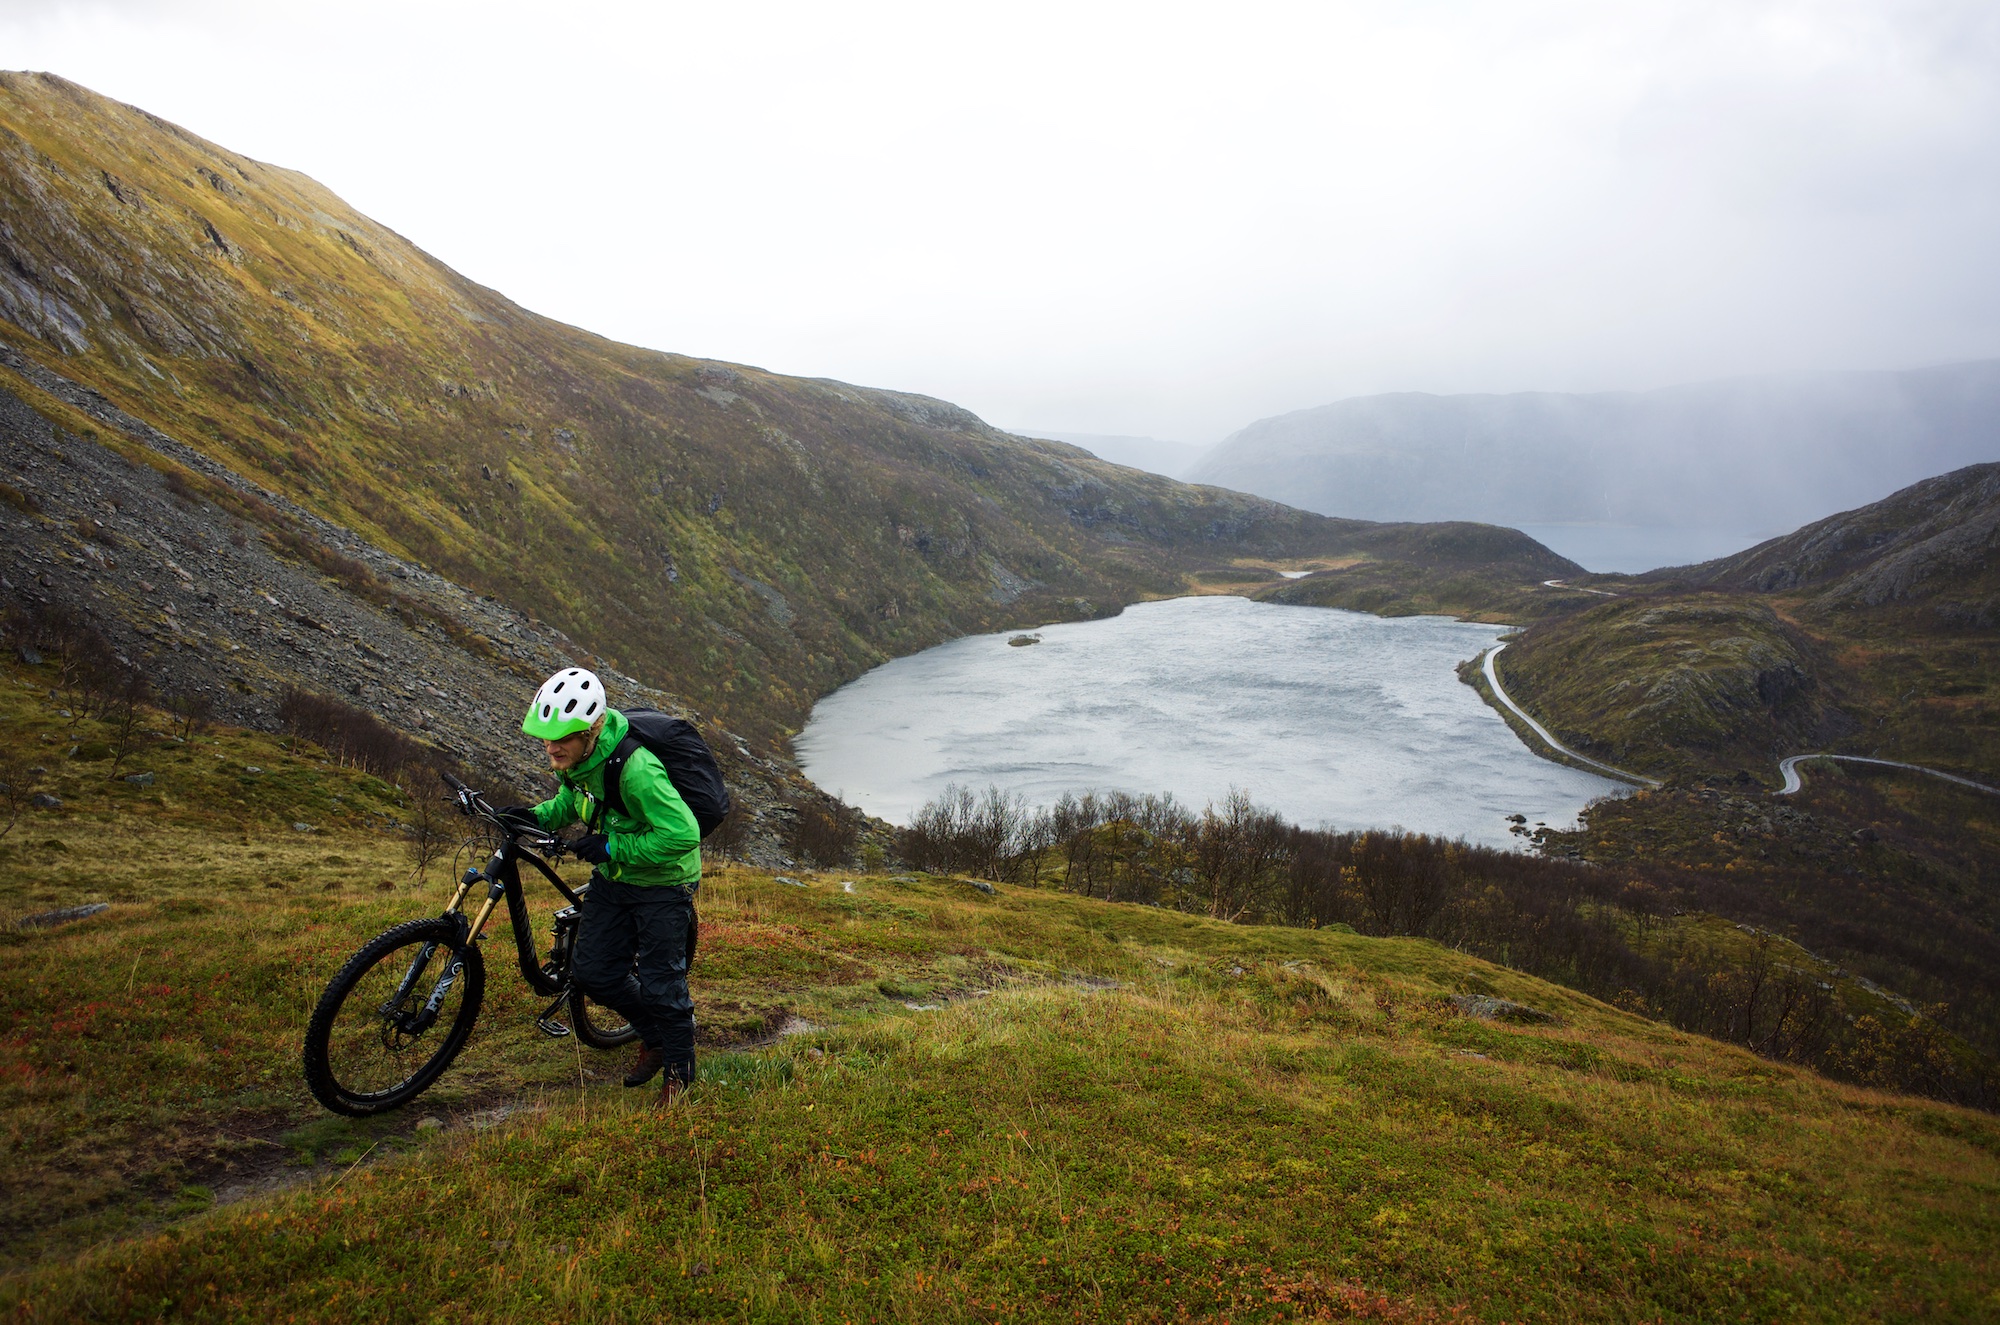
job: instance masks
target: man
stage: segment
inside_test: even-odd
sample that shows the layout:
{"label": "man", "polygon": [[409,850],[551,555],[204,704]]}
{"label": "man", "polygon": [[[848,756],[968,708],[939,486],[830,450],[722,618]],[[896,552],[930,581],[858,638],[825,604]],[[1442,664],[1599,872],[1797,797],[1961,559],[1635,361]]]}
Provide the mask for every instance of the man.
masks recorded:
{"label": "man", "polygon": [[619,782],[624,814],[608,807],[604,785],[605,765],[629,730],[625,716],[608,706],[600,680],[586,669],[568,668],[550,677],[538,691],[522,725],[523,732],[541,739],[560,785],[555,797],[532,807],[514,807],[504,813],[524,816],[551,834],[579,821],[589,830],[575,845],[576,855],[595,866],[582,907],[573,971],[575,983],[588,997],[625,1017],[640,1033],[644,1046],[623,1084],[638,1088],[666,1069],[660,1100],[671,1105],[695,1078],[694,1017],[687,979],[695,927],[694,896],[701,878],[700,835],[695,819],[658,758],[643,747],[632,750]]}

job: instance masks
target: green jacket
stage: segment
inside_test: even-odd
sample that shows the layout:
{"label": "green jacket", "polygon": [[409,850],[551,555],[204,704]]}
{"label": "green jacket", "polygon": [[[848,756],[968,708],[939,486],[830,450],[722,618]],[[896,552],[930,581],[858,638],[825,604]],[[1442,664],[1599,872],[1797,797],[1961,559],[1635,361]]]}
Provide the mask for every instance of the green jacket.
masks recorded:
{"label": "green jacket", "polygon": [[[607,877],[633,885],[695,887],[701,879],[700,835],[696,820],[655,754],[640,747],[626,761],[620,784],[625,815],[607,807],[594,830],[606,833],[610,862],[597,868]],[[603,800],[604,765],[630,729],[624,714],[611,708],[596,746],[578,767],[558,774],[560,788],[554,797],[532,808],[542,829],[552,833],[579,821],[589,827]]]}

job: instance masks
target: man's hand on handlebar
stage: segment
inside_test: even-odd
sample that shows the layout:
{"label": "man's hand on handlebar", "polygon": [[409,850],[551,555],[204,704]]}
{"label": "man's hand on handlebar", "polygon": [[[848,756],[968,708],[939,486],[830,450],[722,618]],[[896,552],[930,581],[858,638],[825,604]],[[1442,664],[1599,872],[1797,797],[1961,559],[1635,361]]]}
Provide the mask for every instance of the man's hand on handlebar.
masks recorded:
{"label": "man's hand on handlebar", "polygon": [[503,807],[496,811],[497,817],[512,830],[519,833],[546,837],[550,835],[542,827],[529,807],[516,805]]}

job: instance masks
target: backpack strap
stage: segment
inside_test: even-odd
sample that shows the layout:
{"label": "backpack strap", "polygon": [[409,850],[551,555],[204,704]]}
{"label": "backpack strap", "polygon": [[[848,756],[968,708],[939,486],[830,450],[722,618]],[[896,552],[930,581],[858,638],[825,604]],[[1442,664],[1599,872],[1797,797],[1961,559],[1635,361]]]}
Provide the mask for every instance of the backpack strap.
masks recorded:
{"label": "backpack strap", "polygon": [[598,803],[598,811],[589,827],[592,832],[603,831],[601,825],[606,810],[615,810],[622,816],[628,815],[622,794],[622,774],[630,758],[641,746],[637,738],[629,734],[614,749],[604,765],[604,794]]}

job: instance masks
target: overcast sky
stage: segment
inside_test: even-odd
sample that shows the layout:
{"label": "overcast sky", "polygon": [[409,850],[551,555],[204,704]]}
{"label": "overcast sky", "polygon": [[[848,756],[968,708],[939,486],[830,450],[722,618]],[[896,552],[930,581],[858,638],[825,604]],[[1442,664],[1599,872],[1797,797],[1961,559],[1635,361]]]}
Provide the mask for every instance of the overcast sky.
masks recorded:
{"label": "overcast sky", "polygon": [[2000,8],[1993,0],[1384,0],[1373,4],[809,3],[272,3],[268,0],[6,0],[0,7],[0,66],[49,70],[150,110],[230,148],[306,172],[464,273],[545,314],[641,345],[947,397],[1004,426],[1211,441],[1259,417],[1368,392],[1638,389],[1713,376],[1806,368],[1899,367],[2000,354]]}

